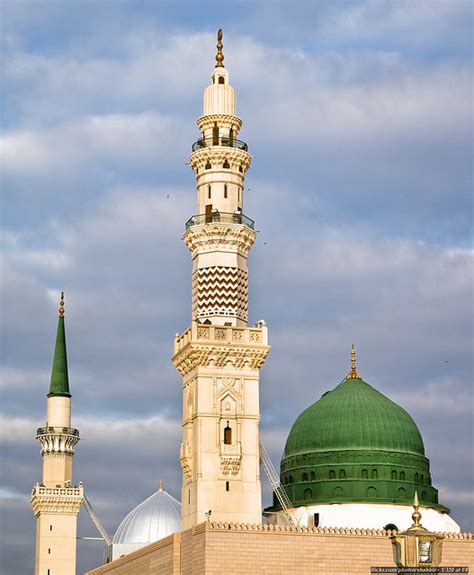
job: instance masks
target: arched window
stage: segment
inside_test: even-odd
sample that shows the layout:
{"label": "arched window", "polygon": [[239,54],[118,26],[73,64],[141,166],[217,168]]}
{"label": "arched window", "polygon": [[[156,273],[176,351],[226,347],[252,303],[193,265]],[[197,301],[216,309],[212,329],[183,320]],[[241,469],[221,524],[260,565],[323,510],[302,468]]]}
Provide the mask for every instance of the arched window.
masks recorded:
{"label": "arched window", "polygon": [[396,470],[392,470],[392,473],[391,474],[392,480],[396,480],[397,478],[397,474]]}
{"label": "arched window", "polygon": [[312,489],[308,488],[304,490],[304,500],[310,500],[312,497]]}
{"label": "arched window", "polygon": [[289,483],[293,483],[293,476],[291,475],[289,475]]}
{"label": "arched window", "polygon": [[414,481],[417,482],[419,482],[419,476],[418,472],[416,472],[414,477]]}
{"label": "arched window", "polygon": [[372,486],[367,489],[367,496],[371,498],[375,498],[377,495],[377,489],[374,487]]}
{"label": "arched window", "polygon": [[243,171],[242,165],[240,165],[239,168],[239,172],[242,173]]}
{"label": "arched window", "polygon": [[336,475],[334,470],[330,470],[329,474],[329,478],[331,479],[335,479]]}
{"label": "arched window", "polygon": [[228,188],[227,184],[224,184],[224,198],[226,199],[228,196]]}
{"label": "arched window", "polygon": [[308,481],[308,475],[305,471],[302,475],[302,481]]}
{"label": "arched window", "polygon": [[221,84],[225,84],[225,78],[223,76],[219,76],[218,83]]}
{"label": "arched window", "polygon": [[402,487],[401,486],[398,490],[398,498],[401,499],[406,499],[406,490]]}
{"label": "arched window", "polygon": [[311,479],[313,482],[316,478],[316,475],[314,471],[311,471]]}
{"label": "arched window", "polygon": [[424,476],[422,473],[420,476],[420,483],[424,483]]}
{"label": "arched window", "polygon": [[209,160],[206,162],[205,169],[211,169],[211,164]]}
{"label": "arched window", "polygon": [[378,477],[378,473],[376,469],[373,469],[372,472],[372,479],[377,479]]}
{"label": "arched window", "polygon": [[403,481],[405,480],[405,471],[401,471],[400,474],[400,480]]}
{"label": "arched window", "polygon": [[227,424],[225,428],[224,429],[224,444],[230,445],[231,443],[232,445],[232,430],[230,426],[229,425],[229,421],[227,421]]}
{"label": "arched window", "polygon": [[219,143],[219,129],[217,125],[218,124],[214,124],[212,132],[212,144],[214,145],[218,145]]}
{"label": "arched window", "polygon": [[226,159],[223,164],[223,168],[227,168],[226,169],[230,168],[230,165],[227,159]]}
{"label": "arched window", "polygon": [[346,479],[346,474],[345,470],[341,469],[339,473],[339,478],[342,479]]}
{"label": "arched window", "polygon": [[363,469],[362,472],[362,478],[364,479],[368,479],[368,473],[367,469]]}
{"label": "arched window", "polygon": [[211,199],[211,185],[208,185],[208,199]]}
{"label": "arched window", "polygon": [[425,490],[424,489],[421,493],[421,498],[422,500],[426,500],[426,498],[427,494]]}
{"label": "arched window", "polygon": [[344,495],[344,491],[342,487],[338,486],[334,489],[334,496],[339,498],[343,496]]}

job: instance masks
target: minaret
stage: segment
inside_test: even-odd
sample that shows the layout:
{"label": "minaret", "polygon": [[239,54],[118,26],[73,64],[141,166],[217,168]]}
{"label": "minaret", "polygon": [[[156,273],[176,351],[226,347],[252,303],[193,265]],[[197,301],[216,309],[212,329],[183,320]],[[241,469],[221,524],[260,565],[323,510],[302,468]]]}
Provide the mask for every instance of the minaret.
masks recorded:
{"label": "minaret", "polygon": [[247,256],[256,236],[253,221],[243,214],[244,198],[244,176],[252,161],[246,144],[237,138],[242,122],[236,114],[236,98],[223,62],[222,30],[218,30],[216,62],[211,84],[204,91],[204,115],[196,121],[202,136],[193,146],[190,161],[197,179],[197,214],[188,220],[183,240],[192,253],[193,266],[192,285],[192,319],[190,328],[175,338],[173,362],[183,378],[183,439],[180,458],[183,470],[182,491],[182,528],[186,529],[211,517],[215,521],[261,523],[261,490],[259,472],[259,370],[268,355],[267,330],[263,321],[248,327],[248,283]]}
{"label": "minaret", "polygon": [[36,520],[36,542],[35,575],[76,575],[76,544],[77,518],[83,499],[83,487],[72,487],[72,463],[74,447],[79,440],[79,431],[71,427],[71,396],[69,388],[64,320],[64,294],[62,293],[60,302],[58,326],[49,392],[47,396],[47,418],[45,426],[37,430],[37,439],[41,445],[41,450],[43,467],[42,482],[33,488],[31,501]]}

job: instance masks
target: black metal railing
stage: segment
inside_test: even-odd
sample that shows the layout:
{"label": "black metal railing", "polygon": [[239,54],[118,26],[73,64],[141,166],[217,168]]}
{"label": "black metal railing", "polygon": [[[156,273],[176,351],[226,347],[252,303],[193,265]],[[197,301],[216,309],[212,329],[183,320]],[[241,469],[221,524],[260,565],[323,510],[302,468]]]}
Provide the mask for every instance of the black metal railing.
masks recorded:
{"label": "black metal railing", "polygon": [[57,434],[60,433],[79,437],[79,430],[74,428],[64,427],[44,427],[37,429],[37,435]]}
{"label": "black metal railing", "polygon": [[210,223],[223,223],[242,224],[247,226],[252,229],[254,229],[254,221],[248,217],[241,213],[230,213],[215,211],[208,214],[201,214],[192,216],[185,224],[185,228],[186,230],[195,225]]}
{"label": "black metal railing", "polygon": [[194,143],[192,147],[192,152],[213,146],[220,146],[236,148],[244,151],[248,151],[248,147],[246,143],[234,138],[224,137],[218,138],[211,138],[201,139]]}

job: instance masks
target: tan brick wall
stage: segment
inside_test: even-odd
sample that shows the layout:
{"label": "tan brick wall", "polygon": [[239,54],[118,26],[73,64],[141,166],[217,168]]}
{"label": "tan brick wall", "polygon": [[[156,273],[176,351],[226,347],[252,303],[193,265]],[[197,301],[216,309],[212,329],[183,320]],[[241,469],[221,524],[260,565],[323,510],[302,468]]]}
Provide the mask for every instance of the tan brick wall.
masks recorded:
{"label": "tan brick wall", "polygon": [[[376,530],[350,529],[286,528],[270,526],[254,526],[227,524],[203,523],[180,534],[176,534],[146,547],[112,563],[92,571],[87,575],[254,575],[370,575],[370,566],[394,566],[391,545],[387,532]],[[472,534],[449,534],[443,544],[443,566],[468,566],[474,575],[474,540]]]}

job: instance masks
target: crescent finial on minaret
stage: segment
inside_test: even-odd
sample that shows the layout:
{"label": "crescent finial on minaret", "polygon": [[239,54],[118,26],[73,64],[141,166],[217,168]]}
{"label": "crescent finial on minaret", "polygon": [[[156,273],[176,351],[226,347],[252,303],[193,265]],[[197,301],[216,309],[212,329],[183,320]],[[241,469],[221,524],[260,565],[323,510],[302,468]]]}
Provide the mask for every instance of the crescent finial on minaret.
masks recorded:
{"label": "crescent finial on minaret", "polygon": [[61,295],[59,310],[59,317],[64,317],[64,293],[62,290]]}
{"label": "crescent finial on minaret", "polygon": [[223,34],[223,33],[222,29],[219,29],[217,33],[217,46],[216,63],[215,67],[224,67],[223,60],[224,60],[224,56],[222,52],[223,46],[222,40]]}

